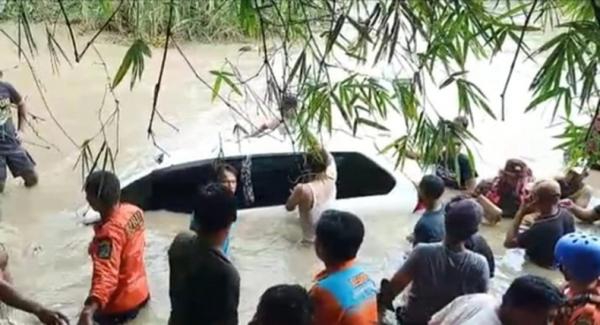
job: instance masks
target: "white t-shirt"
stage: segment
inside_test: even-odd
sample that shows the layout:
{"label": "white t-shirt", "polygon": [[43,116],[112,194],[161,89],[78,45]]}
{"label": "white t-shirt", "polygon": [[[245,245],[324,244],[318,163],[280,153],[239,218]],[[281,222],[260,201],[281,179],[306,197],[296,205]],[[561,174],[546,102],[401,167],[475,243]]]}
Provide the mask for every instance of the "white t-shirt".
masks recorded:
{"label": "white t-shirt", "polygon": [[469,295],[461,296],[457,298],[433,316],[428,325],[502,325],[497,313],[500,303],[498,299],[489,294],[471,294]]}

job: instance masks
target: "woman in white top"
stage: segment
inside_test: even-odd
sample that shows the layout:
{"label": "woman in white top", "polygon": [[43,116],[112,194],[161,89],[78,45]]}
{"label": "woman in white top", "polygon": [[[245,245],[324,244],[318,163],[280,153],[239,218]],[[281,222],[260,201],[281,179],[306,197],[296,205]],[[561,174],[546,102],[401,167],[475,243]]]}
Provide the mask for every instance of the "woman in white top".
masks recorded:
{"label": "woman in white top", "polygon": [[286,203],[286,210],[292,211],[298,208],[303,235],[303,241],[308,242],[314,242],[315,236],[315,226],[323,212],[331,207],[331,205],[335,200],[337,192],[336,186],[337,176],[337,172],[334,157],[323,149],[306,154],[305,159],[305,164],[309,172],[309,181],[296,185]]}

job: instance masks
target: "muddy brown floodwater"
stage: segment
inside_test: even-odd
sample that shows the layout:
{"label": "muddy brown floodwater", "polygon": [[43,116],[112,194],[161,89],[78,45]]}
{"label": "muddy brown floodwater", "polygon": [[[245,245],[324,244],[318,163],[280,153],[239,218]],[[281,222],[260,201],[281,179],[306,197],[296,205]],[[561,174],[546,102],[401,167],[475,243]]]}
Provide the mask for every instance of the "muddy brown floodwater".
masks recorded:
{"label": "muddy brown floodwater", "polygon": [[[25,61],[19,62],[16,50],[6,39],[0,37],[0,69],[4,70],[4,79],[14,84],[26,98],[30,111],[46,120],[35,124],[41,135],[60,149],[45,149],[33,144],[42,142],[29,130],[25,137],[27,147],[37,162],[41,180],[39,186],[30,190],[24,189],[18,180],[10,180],[5,193],[0,196],[0,239],[10,251],[10,266],[16,285],[21,291],[43,303],[63,311],[74,321],[89,290],[91,266],[86,250],[93,230],[82,225],[78,208],[84,206],[79,169],[73,169],[79,152],[50,120]],[[295,221],[281,209],[281,214],[264,214],[259,211],[242,214],[235,230],[232,245],[233,261],[241,273],[242,285],[240,313],[242,325],[251,317],[259,295],[271,285],[288,281],[309,285],[311,277],[321,267],[311,248],[298,244],[299,230]],[[528,81],[535,71],[533,63],[519,64],[510,89],[507,122],[495,121],[476,114],[474,132],[483,144],[475,144],[480,175],[492,176],[508,157],[521,157],[530,163],[538,176],[547,176],[560,171],[561,154],[552,150],[556,128],[548,128],[551,113],[522,114],[530,95],[526,91]],[[179,133],[159,122],[155,123],[157,141],[169,152],[185,152],[188,157],[213,157],[220,137],[229,138],[234,120],[224,105],[210,100],[211,92],[196,80],[176,51],[170,51],[160,99],[160,109],[165,118],[179,128]],[[81,62],[72,67],[63,62],[59,74],[53,74],[44,41],[40,41],[39,53],[33,61],[52,111],[71,136],[79,143],[95,134],[99,126],[97,116],[105,92],[106,74],[94,52],[90,51]],[[120,145],[117,167],[121,175],[126,176],[151,167],[158,151],[145,135],[151,107],[153,87],[158,73],[160,50],[154,50],[154,55],[146,67],[143,80],[131,91],[127,87],[129,75],[116,92],[121,102]],[[189,217],[165,212],[146,213],[147,231],[146,261],[152,293],[151,305],[134,324],[165,324],[169,314],[167,249],[174,235],[188,226]],[[374,277],[390,276],[409,247],[405,239],[412,229],[417,216],[394,214],[394,201],[390,207],[361,212],[368,233],[359,259]],[[514,277],[523,273],[541,274],[559,282],[560,276],[555,272],[542,270],[525,262],[519,250],[507,251],[501,247],[508,221],[496,227],[483,227],[482,231],[494,249],[498,267],[493,284],[494,293],[503,291]],[[238,50],[242,45],[190,45],[185,50],[200,73],[210,81],[209,70],[220,68],[226,57],[238,63],[242,71],[253,71],[259,62],[256,52],[240,55]],[[492,66],[487,62],[476,62],[470,65],[472,80],[480,84],[490,98],[492,108],[498,111],[500,106],[499,95],[513,53],[509,51],[498,55]],[[113,75],[127,49],[104,38],[96,44]],[[441,114],[449,117],[456,114],[456,108],[445,106],[454,102],[454,94],[446,91],[432,96],[432,103]],[[11,310],[4,321],[19,324],[34,323],[33,317]],[[113,110],[110,96],[105,103],[104,117]],[[59,35],[59,41],[70,51],[65,35]],[[380,144],[390,140],[389,136],[375,139]],[[35,36],[43,40],[42,30],[37,28]],[[108,128],[109,136],[114,141],[114,129]],[[4,26],[10,33],[16,30],[11,26]],[[584,230],[597,232],[593,226]],[[370,146],[362,142],[356,146]]]}

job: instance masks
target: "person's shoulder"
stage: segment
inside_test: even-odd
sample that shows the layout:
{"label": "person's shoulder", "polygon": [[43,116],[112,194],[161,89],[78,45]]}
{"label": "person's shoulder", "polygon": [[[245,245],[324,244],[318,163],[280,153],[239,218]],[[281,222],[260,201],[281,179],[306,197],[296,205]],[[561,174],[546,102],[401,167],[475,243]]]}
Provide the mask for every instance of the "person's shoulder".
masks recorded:
{"label": "person's shoulder", "polygon": [[559,214],[558,214],[563,220],[570,221],[575,219],[574,214],[568,209],[561,207],[559,209]]}
{"label": "person's shoulder", "polygon": [[487,260],[482,254],[477,253],[470,250],[465,251],[468,255],[471,262],[471,265],[477,269],[484,269],[488,270],[489,268]]}
{"label": "person's shoulder", "polygon": [[412,255],[419,256],[426,256],[440,252],[444,251],[443,243],[419,243],[418,245],[413,248],[413,250]]}
{"label": "person's shoulder", "polygon": [[181,232],[177,234],[172,243],[169,249],[169,253],[174,253],[179,251],[188,247],[196,240],[196,236],[194,233],[187,231],[183,232]]}

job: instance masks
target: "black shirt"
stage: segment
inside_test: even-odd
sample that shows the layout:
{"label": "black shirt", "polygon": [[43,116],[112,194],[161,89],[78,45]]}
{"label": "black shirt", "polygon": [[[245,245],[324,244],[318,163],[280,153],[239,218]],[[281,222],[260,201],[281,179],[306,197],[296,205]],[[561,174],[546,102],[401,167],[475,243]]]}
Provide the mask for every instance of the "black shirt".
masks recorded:
{"label": "black shirt", "polygon": [[169,250],[170,286],[171,313],[169,323],[171,325],[203,324],[234,325],[238,325],[238,315],[237,310],[239,302],[240,278],[235,268],[219,249],[211,247],[195,235],[188,233],[181,233],[174,240]]}
{"label": "black shirt", "polygon": [[549,217],[537,219],[529,229],[519,234],[517,240],[520,248],[524,248],[529,259],[534,263],[543,267],[554,267],[554,248],[559,239],[564,235],[575,231],[574,220],[573,215],[567,209],[559,208],[557,213]]}
{"label": "black shirt", "polygon": [[479,254],[486,258],[489,267],[490,273],[490,278],[494,278],[495,266],[495,261],[492,249],[490,247],[484,237],[478,234],[475,234],[465,242],[465,247],[469,250]]}
{"label": "black shirt", "polygon": [[[436,175],[442,178],[446,186],[451,188],[460,189],[464,186],[467,181],[477,177],[477,172],[472,167],[468,157],[465,154],[459,153],[455,160],[454,157],[448,157],[445,161],[441,159],[436,168]],[[456,173],[456,169],[455,162],[458,162],[458,170],[459,174]]]}

